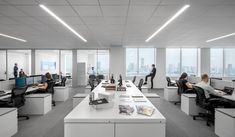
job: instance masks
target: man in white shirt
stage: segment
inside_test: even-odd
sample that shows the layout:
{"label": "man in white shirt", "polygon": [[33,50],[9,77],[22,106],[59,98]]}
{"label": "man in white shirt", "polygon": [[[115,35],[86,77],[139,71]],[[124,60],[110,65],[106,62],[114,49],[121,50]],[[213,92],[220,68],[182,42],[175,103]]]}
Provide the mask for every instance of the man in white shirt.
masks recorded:
{"label": "man in white shirt", "polygon": [[223,92],[216,92],[214,88],[210,86],[208,82],[209,82],[209,76],[207,74],[203,74],[201,77],[201,82],[200,82],[197,84],[195,85],[202,88],[203,90],[204,88],[204,93],[206,97],[206,98],[210,98],[210,94],[213,95],[218,96],[222,96],[223,94]]}
{"label": "man in white shirt", "polygon": [[88,74],[91,75],[96,75],[96,73],[93,66],[92,68],[91,66],[91,70],[89,70]]}

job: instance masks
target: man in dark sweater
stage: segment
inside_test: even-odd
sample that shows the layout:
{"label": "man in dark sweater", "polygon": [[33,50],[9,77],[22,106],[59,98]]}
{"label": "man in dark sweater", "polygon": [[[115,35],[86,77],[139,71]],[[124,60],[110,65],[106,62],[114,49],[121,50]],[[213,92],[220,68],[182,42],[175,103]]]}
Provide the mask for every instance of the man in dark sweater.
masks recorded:
{"label": "man in dark sweater", "polygon": [[145,80],[144,86],[145,85],[147,84],[147,82],[148,77],[151,77],[151,90],[153,87],[153,80],[156,74],[156,69],[155,64],[152,64],[152,72],[151,70],[150,74],[146,75]]}

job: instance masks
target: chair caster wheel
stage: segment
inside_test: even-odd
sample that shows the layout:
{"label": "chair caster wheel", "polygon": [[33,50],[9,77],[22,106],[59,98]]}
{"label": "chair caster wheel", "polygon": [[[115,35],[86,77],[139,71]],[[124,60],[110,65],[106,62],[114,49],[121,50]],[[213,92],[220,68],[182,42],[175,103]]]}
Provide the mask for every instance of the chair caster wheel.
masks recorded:
{"label": "chair caster wheel", "polygon": [[193,116],[193,120],[196,120],[196,118],[197,117]]}

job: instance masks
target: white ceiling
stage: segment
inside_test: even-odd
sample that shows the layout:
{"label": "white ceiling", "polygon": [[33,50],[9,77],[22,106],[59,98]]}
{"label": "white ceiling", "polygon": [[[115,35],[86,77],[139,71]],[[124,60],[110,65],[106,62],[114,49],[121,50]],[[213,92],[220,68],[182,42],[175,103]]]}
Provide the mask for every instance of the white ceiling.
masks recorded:
{"label": "white ceiling", "polygon": [[[96,48],[107,47],[115,45],[126,46],[142,46],[169,47],[218,47],[225,46],[227,47],[234,46],[235,41],[235,37],[228,38],[210,43],[204,42],[208,39],[235,32],[235,0],[0,0],[0,33],[3,33],[25,39],[29,42],[24,43],[9,39],[0,37],[0,48],[47,48],[51,49],[58,48],[62,49],[85,48]],[[87,44],[82,41],[39,7],[37,3],[42,3],[46,5],[59,16],[84,37],[88,40]],[[189,4],[192,6],[165,29],[162,31],[148,43],[145,43],[145,39],[149,36],[185,4]]]}

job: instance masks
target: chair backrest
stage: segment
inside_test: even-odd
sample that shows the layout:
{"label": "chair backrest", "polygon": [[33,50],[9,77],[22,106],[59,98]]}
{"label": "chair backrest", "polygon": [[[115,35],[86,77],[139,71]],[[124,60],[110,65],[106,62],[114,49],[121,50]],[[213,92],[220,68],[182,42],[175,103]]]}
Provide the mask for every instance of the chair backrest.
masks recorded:
{"label": "chair backrest", "polygon": [[177,79],[176,84],[178,88],[178,89],[177,92],[178,90],[178,95],[180,95],[184,92],[182,80],[178,80]]}
{"label": "chair backrest", "polygon": [[25,104],[25,95],[27,88],[28,87],[24,87],[20,88],[16,88],[12,89],[11,98],[11,102],[12,102],[14,107],[19,108]]}
{"label": "chair backrest", "polygon": [[197,105],[201,107],[204,107],[206,102],[206,97],[204,91],[205,90],[200,87],[194,86],[193,89],[196,94],[197,95],[195,100]]}
{"label": "chair backrest", "polygon": [[171,81],[170,77],[166,77],[167,82],[167,86],[171,86]]}
{"label": "chair backrest", "polygon": [[134,76],[132,82],[134,84],[136,80],[136,76]]}
{"label": "chair backrest", "polygon": [[65,85],[67,78],[65,77],[63,77],[61,81],[61,86],[65,86]]}
{"label": "chair backrest", "polygon": [[95,80],[96,78],[96,76],[94,75],[89,75],[89,79],[91,79]]}
{"label": "chair backrest", "polygon": [[101,80],[105,78],[105,76],[103,75],[97,75],[97,79],[100,79]]}
{"label": "chair backrest", "polygon": [[138,88],[141,92],[141,88],[143,84],[144,80],[142,79],[140,79],[138,86]]}
{"label": "chair backrest", "polygon": [[95,85],[94,84],[94,80],[90,79],[89,82],[90,88],[91,86],[91,91],[94,89]]}
{"label": "chair backrest", "polygon": [[46,90],[49,94],[50,93],[54,94],[54,89],[55,81],[51,81],[47,83],[48,85]]}

